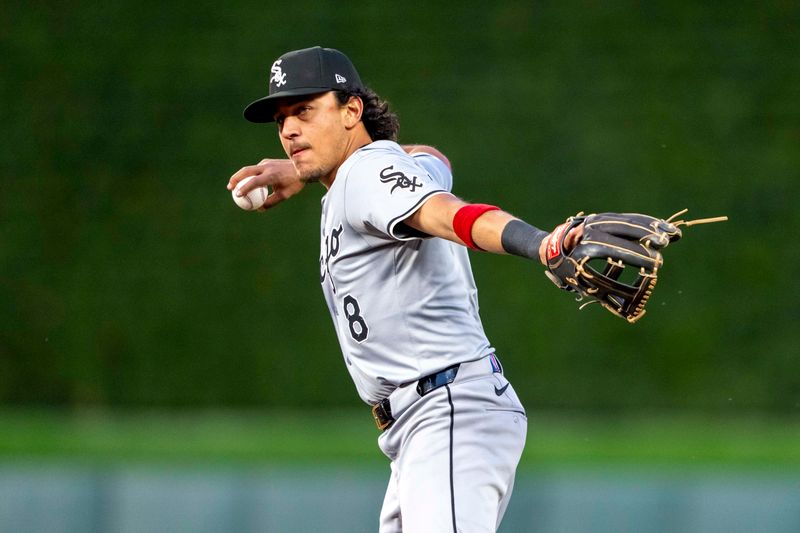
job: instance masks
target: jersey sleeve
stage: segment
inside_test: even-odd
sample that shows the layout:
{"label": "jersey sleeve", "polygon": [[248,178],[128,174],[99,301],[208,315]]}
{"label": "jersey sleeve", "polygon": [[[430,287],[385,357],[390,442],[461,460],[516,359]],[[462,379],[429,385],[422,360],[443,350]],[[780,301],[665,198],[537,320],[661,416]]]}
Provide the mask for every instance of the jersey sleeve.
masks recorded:
{"label": "jersey sleeve", "polygon": [[353,168],[347,179],[345,195],[345,209],[348,222],[356,231],[395,240],[409,240],[429,237],[401,223],[423,205],[426,200],[435,195],[448,192],[447,181],[448,169],[442,164],[444,171],[426,158],[415,158],[403,153],[393,151],[366,157]]}
{"label": "jersey sleeve", "polygon": [[448,191],[452,191],[453,179],[451,171],[445,163],[439,158],[427,153],[418,153],[413,155],[414,160],[425,169],[435,182],[443,189]]}

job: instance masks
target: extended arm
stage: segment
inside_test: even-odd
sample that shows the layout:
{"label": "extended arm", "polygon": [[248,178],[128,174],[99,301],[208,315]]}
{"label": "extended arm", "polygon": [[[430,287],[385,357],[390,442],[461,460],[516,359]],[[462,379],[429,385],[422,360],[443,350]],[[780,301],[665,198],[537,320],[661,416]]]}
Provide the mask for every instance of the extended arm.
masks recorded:
{"label": "extended arm", "polygon": [[[546,265],[546,250],[551,240],[549,234],[521,220],[506,212],[492,206],[471,205],[451,194],[440,194],[432,197],[403,222],[409,226],[424,233],[449,240],[460,244],[492,253],[516,255],[539,261]],[[425,153],[438,158],[452,171],[450,162],[442,153],[433,147],[421,145],[405,145],[404,149],[408,154]],[[584,228],[578,226],[567,234],[565,246],[571,248],[580,238]]]}
{"label": "extended arm", "polygon": [[[466,246],[465,238],[471,238],[473,246],[488,252],[503,254],[509,253],[537,260],[546,265],[545,252],[548,233],[534,227],[504,211],[497,209],[473,212],[479,215],[471,222],[470,205],[451,194],[440,194],[432,197],[404,221],[408,225],[424,233],[449,240]],[[578,237],[577,232],[568,238],[568,245]]]}

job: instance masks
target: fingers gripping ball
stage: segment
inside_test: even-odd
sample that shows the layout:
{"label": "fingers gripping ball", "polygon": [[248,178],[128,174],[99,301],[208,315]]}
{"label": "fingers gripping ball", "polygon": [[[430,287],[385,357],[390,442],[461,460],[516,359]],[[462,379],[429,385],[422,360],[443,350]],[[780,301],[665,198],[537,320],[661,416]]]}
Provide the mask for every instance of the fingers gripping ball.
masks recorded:
{"label": "fingers gripping ball", "polygon": [[[681,238],[682,232],[678,226],[720,221],[728,219],[724,217],[691,221],[671,221],[683,211],[666,220],[636,213],[605,213],[571,217],[551,234],[547,243],[548,277],[560,288],[577,293],[579,301],[588,297],[587,303],[597,302],[613,313],[633,323],[645,314],[645,307],[657,282],[659,270],[663,264],[662,249]],[[581,239],[571,250],[565,251],[564,242],[569,230],[581,224],[584,229]]]}
{"label": "fingers gripping ball", "polygon": [[269,194],[267,187],[256,187],[243,196],[238,196],[241,187],[254,178],[253,176],[241,180],[232,191],[232,197],[235,203],[241,208],[245,210],[256,210],[262,207],[266,201]]}

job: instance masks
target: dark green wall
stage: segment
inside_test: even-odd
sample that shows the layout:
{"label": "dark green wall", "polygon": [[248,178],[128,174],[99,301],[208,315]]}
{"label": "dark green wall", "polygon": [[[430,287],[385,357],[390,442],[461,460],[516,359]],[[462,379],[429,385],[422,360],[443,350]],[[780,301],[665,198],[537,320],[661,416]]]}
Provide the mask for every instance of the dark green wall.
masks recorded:
{"label": "dark green wall", "polygon": [[317,44],[340,48],[354,60],[366,82],[390,100],[401,116],[401,141],[435,144],[453,160],[457,193],[470,200],[493,203],[548,229],[576,211],[631,210],[666,216],[688,206],[690,218],[729,214],[730,223],[688,228],[685,239],[666,251],[666,264],[646,317],[633,327],[595,306],[579,312],[570,296],[555,289],[538,266],[515,258],[473,255],[485,325],[523,399],[531,409],[555,407],[590,409],[687,408],[720,411],[760,409],[791,413],[800,410],[797,212],[800,164],[800,8],[792,2],[578,2],[426,3],[424,7],[378,2],[355,4],[208,2],[117,2],[10,2],[0,16],[0,126],[4,138],[0,150],[0,403],[9,404],[164,406],[297,406],[357,404],[317,283],[319,186],[266,215],[241,212],[224,189],[229,175],[243,165],[282,155],[274,127],[249,124],[240,117],[243,105],[265,93],[269,65],[281,52]]}

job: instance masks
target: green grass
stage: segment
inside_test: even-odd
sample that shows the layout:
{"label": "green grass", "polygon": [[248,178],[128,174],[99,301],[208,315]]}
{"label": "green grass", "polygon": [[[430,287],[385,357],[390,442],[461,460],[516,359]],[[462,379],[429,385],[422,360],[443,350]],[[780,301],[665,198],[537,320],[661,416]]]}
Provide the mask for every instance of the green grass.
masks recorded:
{"label": "green grass", "polygon": [[[376,445],[377,432],[367,410],[305,413],[281,412],[197,412],[163,413],[91,411],[75,413],[44,411],[0,410],[0,461],[65,459],[93,463],[142,462],[187,462],[283,464],[351,464],[369,467],[386,464]],[[682,415],[598,416],[553,413],[529,418],[528,440],[521,466],[527,469],[571,466],[627,466],[701,468],[715,467],[800,469],[800,420],[756,417],[718,418]]]}

